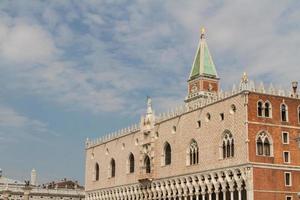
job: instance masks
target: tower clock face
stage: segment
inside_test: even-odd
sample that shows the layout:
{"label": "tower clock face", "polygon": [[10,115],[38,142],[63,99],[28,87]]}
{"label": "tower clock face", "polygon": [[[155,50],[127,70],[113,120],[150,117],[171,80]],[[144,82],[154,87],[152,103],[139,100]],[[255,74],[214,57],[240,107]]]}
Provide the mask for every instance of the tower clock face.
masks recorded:
{"label": "tower clock face", "polygon": [[198,87],[197,84],[193,84],[191,88],[191,92],[194,93],[198,91]]}

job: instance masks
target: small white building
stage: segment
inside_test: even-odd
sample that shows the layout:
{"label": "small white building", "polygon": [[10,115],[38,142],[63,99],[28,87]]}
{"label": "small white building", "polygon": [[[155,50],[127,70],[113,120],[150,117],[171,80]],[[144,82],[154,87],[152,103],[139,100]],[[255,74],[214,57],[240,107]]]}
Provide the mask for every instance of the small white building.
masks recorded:
{"label": "small white building", "polygon": [[8,178],[4,176],[0,168],[0,200],[32,200],[36,200],[40,199],[47,200],[82,200],[85,196],[84,191],[84,187],[81,186],[76,182],[64,179],[62,181],[47,183],[49,184],[37,185],[37,175],[35,170],[33,169],[31,173],[31,181],[26,183],[21,181]]}

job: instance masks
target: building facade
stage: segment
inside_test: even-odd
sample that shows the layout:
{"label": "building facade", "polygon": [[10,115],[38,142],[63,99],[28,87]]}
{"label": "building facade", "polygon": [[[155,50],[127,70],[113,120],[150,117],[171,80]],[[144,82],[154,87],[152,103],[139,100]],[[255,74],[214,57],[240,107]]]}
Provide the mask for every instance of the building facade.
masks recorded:
{"label": "building facade", "polygon": [[31,173],[31,180],[24,182],[8,178],[2,175],[2,171],[0,168],[0,200],[81,200],[85,198],[84,188],[77,183],[69,180],[64,179],[60,181],[56,182],[46,183],[48,184],[37,185],[37,175],[35,170],[33,169]]}
{"label": "building facade", "polygon": [[244,74],[238,87],[233,87],[231,92],[222,92],[219,88],[219,78],[205,39],[205,34],[203,29],[188,81],[188,94],[184,104],[167,113],[157,115],[153,112],[151,98],[147,99],[147,110],[140,123],[108,135],[103,138],[86,141],[86,154],[85,187],[87,200],[108,200],[112,199],[131,200],[144,199],[193,200],[263,200],[267,199],[278,200],[296,200],[300,191],[300,101],[297,91],[297,82],[293,82],[293,86],[290,92],[275,89],[272,85],[266,89],[262,83],[258,86]]}

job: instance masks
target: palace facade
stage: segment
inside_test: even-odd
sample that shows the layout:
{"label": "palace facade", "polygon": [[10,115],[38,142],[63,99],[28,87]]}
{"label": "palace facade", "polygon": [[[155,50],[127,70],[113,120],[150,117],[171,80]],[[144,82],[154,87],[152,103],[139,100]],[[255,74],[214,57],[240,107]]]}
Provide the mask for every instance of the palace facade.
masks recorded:
{"label": "palace facade", "polygon": [[207,45],[204,30],[202,32],[188,81],[188,94],[183,105],[167,113],[157,115],[153,112],[151,98],[147,99],[147,110],[140,123],[98,139],[86,141],[85,187],[87,200],[135,200],[139,199],[198,200],[297,200],[300,190],[300,101],[297,90],[297,82],[293,82],[291,91],[287,92],[281,89],[275,89],[272,85],[267,89],[263,84],[257,85],[244,74],[238,87],[233,87],[231,92],[221,92],[219,85],[219,78]]}

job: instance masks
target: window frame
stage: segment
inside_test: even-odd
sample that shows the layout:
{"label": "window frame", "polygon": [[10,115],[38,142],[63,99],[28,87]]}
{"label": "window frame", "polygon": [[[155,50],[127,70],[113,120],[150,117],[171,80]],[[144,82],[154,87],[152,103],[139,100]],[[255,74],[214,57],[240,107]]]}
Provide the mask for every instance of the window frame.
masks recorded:
{"label": "window frame", "polygon": [[[289,133],[290,132],[284,131],[282,131],[282,144],[290,144]],[[284,137],[285,133],[287,136],[287,142],[284,141]]]}
{"label": "window frame", "polygon": [[114,158],[112,158],[110,162],[110,178],[114,178],[116,175],[116,163]]}
{"label": "window frame", "polygon": [[224,160],[234,158],[235,154],[235,146],[234,137],[230,130],[225,130],[222,135],[221,145],[220,146],[221,150],[220,151],[221,153],[220,158]]}
{"label": "window frame", "polygon": [[128,174],[133,174],[135,171],[135,158],[132,152],[131,151],[128,157]]}
{"label": "window frame", "polygon": [[[283,163],[288,164],[292,163],[291,162],[291,158],[290,151],[283,151]],[[286,163],[285,157],[286,159],[285,155],[287,152],[288,157],[288,161]]]}
{"label": "window frame", "polygon": [[[162,161],[162,166],[167,166],[171,165],[172,161],[172,149],[170,143],[166,141],[164,144],[163,148]],[[170,152],[167,152],[167,147],[171,148],[170,149]],[[169,158],[166,157],[169,155]]]}
{"label": "window frame", "polygon": [[[284,182],[286,187],[291,187],[292,185],[292,173],[290,172],[284,172]],[[287,179],[286,175],[289,174],[289,184],[287,184]]]}
{"label": "window frame", "polygon": [[[261,99],[257,101],[256,106],[257,109],[256,110],[257,117],[264,117],[264,104],[263,99],[262,101]],[[261,103],[261,115],[259,115],[259,103]]]}
{"label": "window frame", "polygon": [[191,139],[188,146],[187,152],[187,156],[186,161],[187,159],[187,165],[190,166],[198,165],[199,163],[199,147],[198,143],[195,139]]}
{"label": "window frame", "polygon": [[[270,157],[274,157],[273,147],[274,143],[273,145],[273,140],[271,136],[267,131],[263,130],[264,131],[259,131],[257,135],[256,136],[255,142],[256,150],[256,156]],[[269,150],[269,155],[266,155],[265,146],[265,140],[266,140],[265,138],[267,138],[267,139],[268,140],[270,149]],[[259,154],[258,151],[258,147],[257,142],[259,138],[260,138],[262,146],[262,154]],[[264,132],[265,135],[263,139],[262,137],[261,137]]]}
{"label": "window frame", "polygon": [[[289,122],[289,119],[288,108],[287,104],[283,102],[283,103],[280,104],[280,116],[281,122]],[[283,120],[283,116],[282,113],[283,111],[282,106],[285,106],[285,116],[286,120]]]}
{"label": "window frame", "polygon": [[[263,117],[268,118],[272,118],[272,105],[270,101],[268,100],[266,100],[263,105]],[[269,106],[268,113],[269,111],[268,115],[269,113],[269,116],[266,116],[266,106],[267,102]]]}
{"label": "window frame", "polygon": [[95,172],[94,177],[94,181],[99,181],[100,179],[100,167],[98,163],[99,162],[96,162],[94,168]]}

